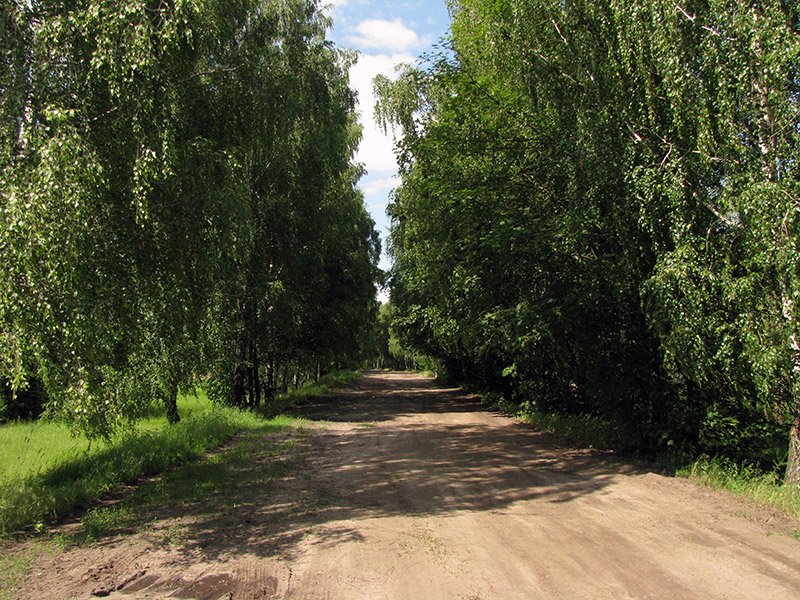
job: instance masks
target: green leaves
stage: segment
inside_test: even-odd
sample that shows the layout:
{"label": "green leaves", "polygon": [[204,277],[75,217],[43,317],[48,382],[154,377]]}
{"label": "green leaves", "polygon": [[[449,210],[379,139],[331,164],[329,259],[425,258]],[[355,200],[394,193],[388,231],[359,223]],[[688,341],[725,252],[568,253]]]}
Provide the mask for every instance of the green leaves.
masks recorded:
{"label": "green leaves", "polygon": [[[359,170],[352,166],[354,105],[346,74],[346,57],[325,42],[325,21],[313,1],[227,0],[169,2],[88,0],[72,4],[38,0],[3,7],[0,69],[0,181],[2,185],[0,255],[9,269],[0,275],[0,319],[3,341],[0,356],[4,376],[21,386],[32,373],[43,377],[52,399],[51,410],[91,434],[107,435],[125,419],[134,418],[156,397],[171,403],[177,391],[211,375],[227,400],[237,371],[251,368],[251,396],[271,357],[315,362],[336,346],[325,337],[340,338],[367,318],[373,299],[378,247],[376,235],[354,185]],[[336,289],[336,300],[324,306],[325,294]]]}
{"label": "green leaves", "polygon": [[798,135],[796,8],[778,2],[749,6],[726,3],[622,2],[534,2],[463,0],[454,3],[450,53],[426,71],[407,69],[396,82],[376,81],[382,119],[402,127],[403,182],[391,203],[395,324],[406,343],[459,366],[468,378],[524,401],[529,390],[538,389],[536,401],[566,412],[588,412],[618,421],[636,447],[655,451],[667,440],[688,450],[704,445],[740,454],[759,443],[730,441],[731,422],[751,431],[769,430],[771,415],[798,404],[796,365],[800,365],[797,325],[796,178]]}

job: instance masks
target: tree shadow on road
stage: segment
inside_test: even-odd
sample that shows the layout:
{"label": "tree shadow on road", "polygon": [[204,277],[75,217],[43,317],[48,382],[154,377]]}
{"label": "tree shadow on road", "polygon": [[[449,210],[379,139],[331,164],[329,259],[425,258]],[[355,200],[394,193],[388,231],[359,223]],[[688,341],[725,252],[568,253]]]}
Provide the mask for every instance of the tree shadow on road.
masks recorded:
{"label": "tree shadow on road", "polygon": [[397,382],[394,388],[379,394],[372,380],[356,391],[320,398],[294,412],[299,417],[341,421],[304,434],[292,458],[293,466],[286,475],[266,481],[257,462],[243,470],[238,489],[226,498],[230,508],[220,510],[212,500],[186,509],[192,520],[185,533],[183,551],[187,561],[195,560],[198,551],[207,559],[221,559],[233,552],[290,559],[295,556],[300,542],[311,534],[316,546],[359,540],[358,521],[367,518],[454,515],[467,511],[504,511],[521,502],[536,500],[531,509],[603,492],[621,472],[632,473],[632,467],[615,462],[608,454],[569,447],[551,435],[507,418],[491,417],[475,398],[455,390],[436,388],[432,382],[416,380],[415,384]]}
{"label": "tree shadow on road", "polygon": [[[404,415],[452,412],[464,413],[480,411],[489,412],[494,410],[481,403],[479,396],[465,393],[461,388],[443,386],[433,379],[417,374],[396,372],[366,371],[364,379],[357,388],[344,390],[332,395],[314,396],[288,410],[288,414],[314,421],[369,423],[392,420]],[[409,377],[414,382],[410,386]]]}

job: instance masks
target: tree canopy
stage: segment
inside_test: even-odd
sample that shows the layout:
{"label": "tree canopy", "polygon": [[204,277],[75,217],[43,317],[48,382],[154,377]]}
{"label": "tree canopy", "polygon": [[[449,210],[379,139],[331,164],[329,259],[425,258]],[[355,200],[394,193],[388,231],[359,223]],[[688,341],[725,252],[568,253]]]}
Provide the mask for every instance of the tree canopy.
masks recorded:
{"label": "tree canopy", "polygon": [[360,136],[346,70],[353,58],[324,39],[328,23],[314,0],[12,0],[0,8],[0,203],[0,254],[4,268],[0,274],[0,359],[4,376],[18,389],[33,377],[43,382],[51,401],[50,409],[91,434],[106,434],[147,407],[153,397],[165,400],[170,420],[178,420],[174,399],[179,389],[203,382],[216,398],[238,405],[255,405],[274,390],[275,363],[307,367],[356,352],[349,343],[373,314],[379,241],[356,184],[362,170],[351,161]]}
{"label": "tree canopy", "polygon": [[[629,449],[650,452],[713,453],[768,464],[787,461],[786,481],[800,482],[800,384],[798,219],[800,208],[798,177],[798,8],[796,2],[620,1],[455,0],[450,3],[453,21],[446,52],[429,58],[429,66],[408,67],[396,81],[377,78],[378,112],[387,127],[397,127],[402,180],[390,206],[394,324],[406,344],[439,359],[458,377],[495,389],[518,403],[542,410],[594,414],[616,422]],[[789,435],[791,451],[774,454],[775,438]]]}

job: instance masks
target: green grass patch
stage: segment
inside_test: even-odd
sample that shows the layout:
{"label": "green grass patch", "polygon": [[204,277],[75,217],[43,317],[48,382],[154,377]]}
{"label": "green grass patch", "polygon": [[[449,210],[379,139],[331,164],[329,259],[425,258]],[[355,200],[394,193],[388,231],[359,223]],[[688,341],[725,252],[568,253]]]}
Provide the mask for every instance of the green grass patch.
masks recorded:
{"label": "green grass patch", "polygon": [[[0,484],[43,474],[68,460],[95,454],[116,445],[132,432],[122,433],[109,443],[101,439],[90,441],[82,436],[73,436],[68,426],[59,422],[35,421],[10,423],[0,426]],[[194,394],[179,396],[178,405],[182,418],[190,420],[199,415],[210,410],[214,407],[203,390],[197,390]],[[149,417],[137,422],[134,431],[138,432],[157,431],[168,425],[162,405],[154,408]]]}
{"label": "green grass patch", "polygon": [[[264,412],[243,411],[212,404],[201,390],[197,395],[179,397],[180,424],[169,426],[157,407],[152,416],[138,423],[136,427],[120,434],[109,442],[96,440],[91,443],[83,437],[73,437],[66,425],[50,422],[14,423],[0,426],[0,536],[42,530],[48,522],[62,518],[77,508],[90,506],[102,495],[115,487],[192,460],[219,446],[235,434],[244,430],[265,431],[265,427],[274,431],[297,423],[285,416],[266,421]],[[309,396],[326,393],[329,388],[357,381],[362,376],[353,372],[337,372],[321,378],[319,382],[280,398],[278,406],[269,408],[270,414],[277,414],[292,404]],[[88,530],[104,530],[106,515],[98,508],[98,513],[87,513]]]}
{"label": "green grass patch", "polygon": [[764,473],[753,465],[739,464],[724,458],[712,458],[703,456],[689,466],[676,470],[676,476],[688,478],[702,485],[717,489],[723,489],[748,498],[760,505],[776,508],[795,518],[800,520],[800,487],[783,484],[782,474],[776,471]]}
{"label": "green grass patch", "polygon": [[560,435],[592,448],[601,449],[611,449],[619,447],[620,440],[617,428],[611,422],[595,416],[578,414],[574,415],[554,413],[546,413],[529,408],[524,408],[501,398],[489,395],[484,398],[505,413],[535,426],[543,431]]}
{"label": "green grass patch", "polygon": [[319,382],[310,382],[296,390],[290,390],[286,393],[278,395],[273,401],[261,407],[260,412],[268,417],[278,415],[294,405],[302,402],[313,396],[317,396],[332,392],[337,388],[343,387],[360,381],[364,378],[361,372],[344,370],[329,373],[320,377]]}

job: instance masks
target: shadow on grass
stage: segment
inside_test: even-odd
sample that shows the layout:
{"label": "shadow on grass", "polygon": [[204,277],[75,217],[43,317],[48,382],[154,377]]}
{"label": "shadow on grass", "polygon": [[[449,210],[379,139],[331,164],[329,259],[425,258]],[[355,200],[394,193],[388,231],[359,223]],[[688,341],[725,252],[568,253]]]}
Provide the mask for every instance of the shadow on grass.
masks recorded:
{"label": "shadow on grass", "polygon": [[[189,508],[199,512],[203,506],[219,508],[219,504],[232,503],[231,494],[235,492],[243,471],[251,478],[254,474],[250,462],[254,453],[266,458],[283,455],[294,442],[277,442],[272,436],[297,423],[282,419],[277,422],[263,424],[236,437],[236,441],[218,450],[201,460],[185,463],[144,481],[117,497],[112,497],[88,510],[80,519],[81,527],[73,528],[59,539],[65,543],[102,542],[104,538],[131,533],[145,529],[158,532],[157,537],[164,543],[174,542],[182,537],[172,526],[162,527],[156,523],[178,513],[183,514]],[[268,470],[262,469],[261,478],[267,482],[283,472],[280,461],[269,461]]]}
{"label": "shadow on grass", "polygon": [[6,482],[0,488],[0,533],[7,535],[41,529],[44,523],[65,517],[78,508],[86,506],[96,498],[121,484],[125,484],[194,458],[221,444],[239,430],[260,425],[263,421],[252,415],[231,410],[217,409],[197,414],[183,420],[177,425],[156,430],[142,431],[126,434],[116,443],[102,450],[67,460],[41,474]]}
{"label": "shadow on grass", "polygon": [[[266,411],[250,412],[219,406],[209,407],[209,401],[203,390],[197,390],[196,395],[184,398],[181,404],[183,418],[178,425],[154,427],[141,424],[134,433],[127,433],[106,448],[89,452],[64,460],[40,473],[0,481],[0,537],[16,534],[25,534],[43,529],[46,523],[61,520],[78,509],[88,507],[109,490],[196,458],[217,447],[238,432],[257,429],[283,428],[287,426],[265,421]],[[313,393],[322,394],[330,387],[351,383],[360,379],[361,374],[351,371],[339,371],[327,375],[314,384],[278,400],[286,405],[306,398]],[[159,414],[160,409],[155,407],[154,414]],[[94,529],[104,529],[101,523]]]}

